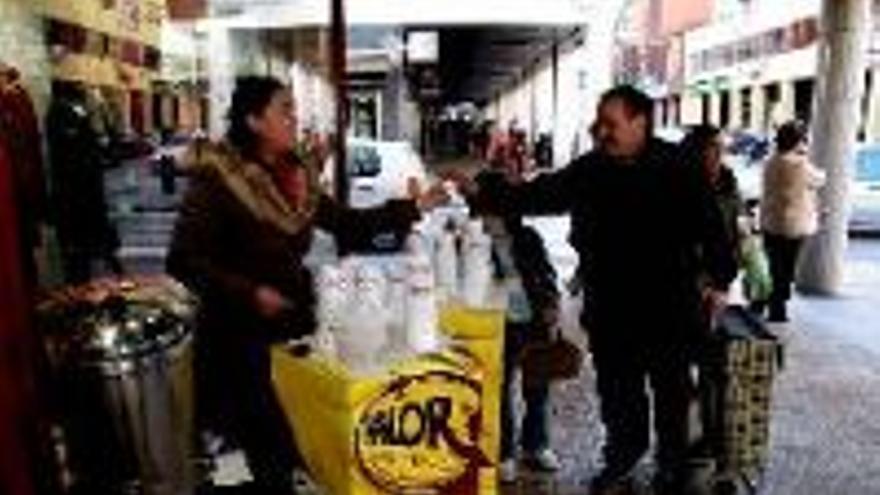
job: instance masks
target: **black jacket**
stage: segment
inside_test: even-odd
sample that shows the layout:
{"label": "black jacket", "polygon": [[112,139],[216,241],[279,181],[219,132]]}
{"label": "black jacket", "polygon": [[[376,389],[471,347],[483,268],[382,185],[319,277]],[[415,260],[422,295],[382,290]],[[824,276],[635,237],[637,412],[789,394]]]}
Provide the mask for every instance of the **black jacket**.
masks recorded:
{"label": "black jacket", "polygon": [[651,140],[640,157],[628,164],[622,164],[599,152],[588,153],[558,172],[542,175],[532,181],[519,185],[497,182],[482,185],[476,201],[479,207],[496,212],[513,212],[526,215],[571,213],[572,226],[569,241],[581,257],[578,274],[584,287],[584,325],[592,331],[612,332],[623,337],[652,322],[681,329],[694,325],[700,308],[697,279],[701,273],[707,273],[713,286],[725,290],[735,276],[736,269],[719,209],[700,174],[680,160],[677,147],[659,140]]}

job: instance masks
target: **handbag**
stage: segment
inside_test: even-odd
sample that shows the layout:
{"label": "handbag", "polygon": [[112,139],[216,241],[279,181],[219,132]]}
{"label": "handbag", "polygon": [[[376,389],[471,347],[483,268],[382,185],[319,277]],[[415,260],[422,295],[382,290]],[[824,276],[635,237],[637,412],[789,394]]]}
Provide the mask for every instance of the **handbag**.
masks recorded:
{"label": "handbag", "polygon": [[533,388],[557,381],[569,380],[577,377],[580,373],[584,359],[584,353],[579,346],[564,336],[557,326],[551,331],[548,339],[532,342],[525,345],[519,358],[522,371],[523,386],[527,389]]}

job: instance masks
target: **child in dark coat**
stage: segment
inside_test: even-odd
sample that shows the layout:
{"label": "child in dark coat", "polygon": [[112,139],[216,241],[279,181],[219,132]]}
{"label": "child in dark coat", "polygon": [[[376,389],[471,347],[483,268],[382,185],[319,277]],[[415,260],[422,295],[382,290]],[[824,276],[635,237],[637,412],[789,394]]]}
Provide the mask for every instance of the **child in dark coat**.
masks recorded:
{"label": "child in dark coat", "polygon": [[[516,478],[517,464],[516,459],[513,376],[525,348],[529,343],[548,339],[559,318],[559,291],[557,287],[557,276],[540,235],[531,227],[524,225],[519,217],[506,218],[490,217],[485,220],[493,243],[493,257],[496,279],[506,291],[507,301],[504,364],[504,379],[502,387],[501,426],[501,466],[500,473],[502,481],[510,482]],[[526,414],[522,419],[519,437],[523,464],[530,469],[542,472],[553,472],[559,468],[559,462],[549,446],[550,386],[545,380],[521,380],[530,384],[521,386]]]}

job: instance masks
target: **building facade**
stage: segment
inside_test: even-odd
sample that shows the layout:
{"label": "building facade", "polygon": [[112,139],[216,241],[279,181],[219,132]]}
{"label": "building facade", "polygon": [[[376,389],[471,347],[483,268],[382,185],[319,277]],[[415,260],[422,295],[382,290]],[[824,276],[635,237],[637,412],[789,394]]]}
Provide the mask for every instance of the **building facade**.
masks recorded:
{"label": "building facade", "polygon": [[[657,120],[660,126],[678,127],[702,123],[712,123],[730,131],[742,130],[760,134],[770,134],[780,123],[793,119],[810,122],[817,78],[821,7],[821,0],[792,0],[781,2],[770,0],[715,0],[710,3],[710,15],[704,19],[691,18],[692,23],[679,33],[681,46],[680,69],[667,72],[670,81],[681,82],[652,93],[658,100]],[[859,135],[861,140],[874,141],[880,138],[880,62],[877,56],[880,39],[875,28],[869,48],[869,66],[866,70],[866,89]],[[878,2],[874,2],[874,20],[879,19]],[[700,2],[668,2],[674,4],[693,6]],[[643,74],[635,80],[645,81]]]}
{"label": "building facade", "polygon": [[685,92],[683,100],[682,124],[710,122],[726,129],[742,129],[767,134],[784,121],[795,118],[810,121],[818,60],[819,19],[821,4],[818,0],[794,0],[789,2],[753,1],[739,9],[719,8],[711,23],[687,33],[685,39]]}

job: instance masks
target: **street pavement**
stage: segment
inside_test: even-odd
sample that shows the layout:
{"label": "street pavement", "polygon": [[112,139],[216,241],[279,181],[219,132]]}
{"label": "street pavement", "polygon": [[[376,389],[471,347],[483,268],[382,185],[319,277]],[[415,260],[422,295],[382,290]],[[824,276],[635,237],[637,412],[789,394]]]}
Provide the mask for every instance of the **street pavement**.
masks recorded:
{"label": "street pavement", "polygon": [[[880,407],[880,240],[853,240],[847,253],[846,280],[840,298],[822,298],[797,296],[792,307],[792,321],[789,325],[773,327],[786,344],[786,365],[775,384],[772,428],[772,454],[758,493],[770,495],[867,495],[880,493],[880,422],[877,417]],[[577,380],[559,385],[553,394],[554,414],[552,434],[555,448],[563,460],[563,469],[553,480],[527,475],[519,485],[508,490],[508,494],[583,493],[589,478],[598,468],[602,431],[594,389],[594,376],[587,357],[584,374]],[[566,218],[544,218],[531,221],[541,231],[559,271],[570,274],[576,258],[564,241],[569,226]],[[643,481],[651,469],[647,461],[640,471]]]}
{"label": "street pavement", "polygon": [[[773,329],[782,335],[786,343],[786,367],[777,380],[774,393],[771,458],[758,493],[770,495],[880,495],[880,353],[880,240],[853,240],[847,254],[847,278],[841,297],[833,298],[797,297],[792,306],[793,320],[790,325]],[[556,386],[553,395],[552,443],[563,462],[563,469],[553,477],[523,474],[517,483],[503,488],[504,495],[585,494],[587,483],[599,467],[599,450],[603,436],[594,389],[594,375],[587,355],[582,377]],[[122,258],[127,269],[138,272],[161,272],[165,251],[175,219],[174,206],[180,202],[180,195],[163,195],[157,180],[143,166],[131,165],[108,173],[108,198],[123,241]],[[571,275],[577,258],[566,242],[568,223],[567,218],[543,218],[530,220],[542,234],[563,277]],[[651,469],[650,461],[639,468],[640,477],[646,479]],[[585,343],[579,331],[570,329],[569,333]]]}

